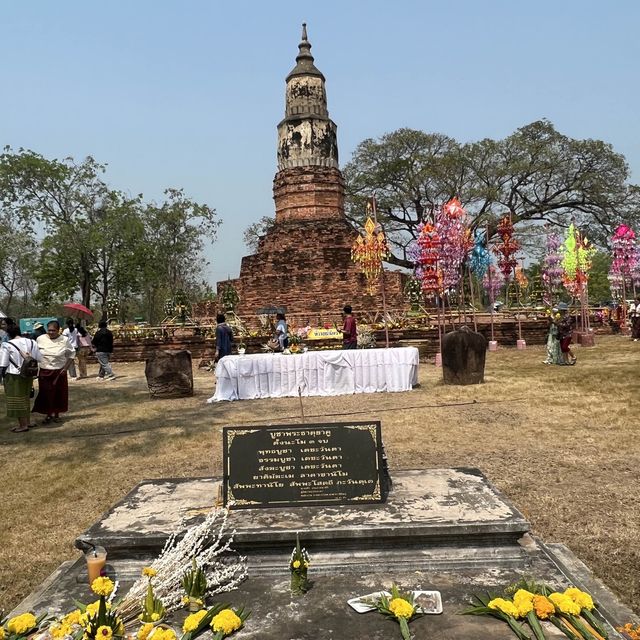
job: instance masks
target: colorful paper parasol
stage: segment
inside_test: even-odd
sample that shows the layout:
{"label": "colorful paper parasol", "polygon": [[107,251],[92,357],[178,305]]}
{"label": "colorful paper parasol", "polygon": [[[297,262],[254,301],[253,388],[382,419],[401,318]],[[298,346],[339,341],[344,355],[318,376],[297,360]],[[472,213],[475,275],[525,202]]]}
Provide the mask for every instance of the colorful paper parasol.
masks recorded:
{"label": "colorful paper parasol", "polygon": [[71,310],[80,314],[88,316],[93,318],[93,312],[82,304],[70,302],[63,305],[65,309]]}

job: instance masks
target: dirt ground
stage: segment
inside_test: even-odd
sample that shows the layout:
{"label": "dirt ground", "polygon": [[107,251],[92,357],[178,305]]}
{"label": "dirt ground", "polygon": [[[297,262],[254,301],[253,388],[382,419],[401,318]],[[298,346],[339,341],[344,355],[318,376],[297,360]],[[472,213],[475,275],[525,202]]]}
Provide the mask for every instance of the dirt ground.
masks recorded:
{"label": "dirt ground", "polygon": [[[640,345],[620,336],[606,336],[593,349],[577,349],[578,363],[575,367],[545,366],[542,346],[521,351],[506,349],[488,355],[485,384],[466,387],[442,386],[441,371],[430,364],[420,365],[420,387],[408,392],[303,399],[308,420],[380,419],[391,469],[443,467],[479,467],[518,507],[531,522],[534,533],[549,542],[564,542],[635,611],[640,614],[640,442],[638,438]],[[0,498],[0,609],[10,610],[63,561],[78,556],[72,541],[139,481],[146,478],[222,475],[222,426],[300,422],[298,398],[256,400],[206,405],[206,400],[213,392],[213,375],[203,370],[195,372],[195,396],[181,400],[150,400],[141,363],[115,365],[117,380],[108,383],[91,379],[70,383],[70,411],[63,424],[19,434],[8,431],[13,424],[3,417],[0,428],[1,473]],[[4,394],[0,394],[0,415],[5,415]]]}

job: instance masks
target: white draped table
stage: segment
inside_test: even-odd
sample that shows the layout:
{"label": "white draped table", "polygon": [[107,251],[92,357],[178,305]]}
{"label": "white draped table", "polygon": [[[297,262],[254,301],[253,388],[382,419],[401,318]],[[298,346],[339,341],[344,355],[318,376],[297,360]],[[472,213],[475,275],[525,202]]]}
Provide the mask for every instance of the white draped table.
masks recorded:
{"label": "white draped table", "polygon": [[328,396],[359,393],[410,391],[418,381],[419,351],[414,346],[401,348],[352,350],[310,351],[300,354],[285,355],[280,353],[226,356],[218,362],[215,371],[217,382],[215,394],[207,402],[230,400],[297,396],[300,391],[305,396]]}

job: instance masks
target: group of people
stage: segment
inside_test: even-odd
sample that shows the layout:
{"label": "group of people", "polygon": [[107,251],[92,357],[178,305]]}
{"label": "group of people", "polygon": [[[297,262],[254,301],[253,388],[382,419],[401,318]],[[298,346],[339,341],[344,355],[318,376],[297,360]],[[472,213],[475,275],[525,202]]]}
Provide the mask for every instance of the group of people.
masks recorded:
{"label": "group of people", "polygon": [[543,362],[546,364],[565,365],[575,365],[577,359],[571,350],[571,345],[574,326],[574,319],[568,312],[568,305],[565,303],[559,303],[557,307],[553,308],[550,317],[550,323],[546,346],[547,350],[547,357]]}
{"label": "group of people", "polygon": [[[215,337],[216,341],[215,362],[232,353],[234,342],[234,337],[232,329],[226,322],[225,314],[218,314],[216,318],[216,330]],[[343,325],[342,329],[344,349],[357,349],[357,327],[356,320],[350,305],[346,305],[343,309]],[[279,311],[276,315],[275,332],[269,346],[275,351],[282,352],[289,347],[289,332],[285,314]]]}
{"label": "group of people", "polygon": [[[63,332],[58,321],[49,321],[44,331],[34,324],[34,337],[21,335],[19,325],[7,318],[0,350],[0,378],[4,384],[8,418],[16,419],[18,424],[11,431],[24,432],[36,426],[31,423],[31,412],[45,415],[43,425],[48,426],[60,422],[60,414],[68,412],[68,381],[87,377],[87,360],[90,353],[94,352],[100,365],[98,379],[105,380],[116,379],[109,361],[113,348],[113,335],[104,321],[100,321],[97,333],[91,338],[85,328],[69,320]],[[33,381],[37,375],[38,393],[34,393]],[[35,401],[31,409],[31,399],[35,394]],[[75,364],[76,356],[78,360],[77,372]]]}

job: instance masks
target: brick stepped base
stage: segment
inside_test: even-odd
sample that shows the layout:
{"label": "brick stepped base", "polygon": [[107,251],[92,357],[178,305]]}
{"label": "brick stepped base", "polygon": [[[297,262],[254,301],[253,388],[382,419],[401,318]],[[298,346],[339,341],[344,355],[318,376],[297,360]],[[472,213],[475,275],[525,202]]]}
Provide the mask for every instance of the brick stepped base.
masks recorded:
{"label": "brick stepped base", "polygon": [[[164,339],[116,340],[112,360],[118,362],[132,362],[143,361],[158,349],[188,349],[196,365],[203,359],[213,358],[216,342],[211,338],[200,336],[176,336]],[[438,338],[437,328],[415,329],[391,330],[389,334],[390,346],[419,346],[422,356],[432,356],[437,352]],[[540,345],[546,342],[548,325],[546,320],[530,320],[522,323],[522,334],[528,345]],[[518,323],[509,319],[494,324],[494,335],[500,346],[515,346],[518,335]],[[262,346],[269,339],[264,336],[246,338],[247,353],[258,353],[262,351]],[[308,347],[312,349],[323,348],[341,348],[341,342],[334,340],[309,341]],[[491,332],[490,323],[478,322],[478,331],[490,340]],[[376,332],[377,345],[381,347],[386,343],[383,329]],[[447,331],[451,331],[451,326],[447,325]]]}

